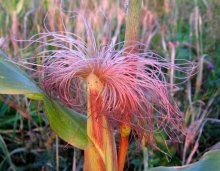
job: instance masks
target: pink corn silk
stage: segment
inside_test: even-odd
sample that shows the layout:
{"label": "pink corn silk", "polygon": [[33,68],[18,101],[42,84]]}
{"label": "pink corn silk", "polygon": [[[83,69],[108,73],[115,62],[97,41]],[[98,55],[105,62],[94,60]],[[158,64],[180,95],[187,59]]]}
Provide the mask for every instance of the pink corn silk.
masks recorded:
{"label": "pink corn silk", "polygon": [[[186,63],[182,65],[171,66],[171,64],[161,57],[150,51],[144,52],[141,49],[137,52],[129,53],[129,47],[118,50],[111,46],[105,46],[97,47],[93,41],[89,46],[78,37],[72,33],[62,34],[52,32],[41,34],[38,39],[32,41],[37,42],[43,47],[53,47],[53,50],[46,50],[38,54],[42,57],[43,79],[43,87],[48,94],[52,97],[58,99],[67,106],[84,114],[87,110],[86,78],[90,73],[94,73],[101,81],[103,85],[103,89],[98,96],[102,98],[102,105],[100,105],[99,112],[105,114],[114,128],[119,129],[119,126],[127,113],[131,114],[131,120],[126,120],[131,126],[133,131],[141,139],[147,133],[158,133],[163,129],[170,138],[176,140],[182,132],[181,126],[182,124],[182,117],[181,113],[173,99],[169,95],[169,87],[171,86],[166,80],[167,75],[164,71],[168,70],[172,67],[176,70],[186,74],[192,70],[191,63]],[[139,47],[144,46],[140,43],[134,46]],[[116,45],[121,46],[123,42]]]}

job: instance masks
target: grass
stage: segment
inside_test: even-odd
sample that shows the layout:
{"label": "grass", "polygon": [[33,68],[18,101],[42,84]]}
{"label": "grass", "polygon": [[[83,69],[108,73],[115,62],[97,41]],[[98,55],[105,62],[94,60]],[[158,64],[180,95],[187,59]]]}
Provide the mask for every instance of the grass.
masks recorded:
{"label": "grass", "polygon": [[[219,104],[220,104],[219,88],[220,82],[220,36],[219,29],[220,3],[216,0],[197,0],[193,1],[187,0],[159,0],[155,1],[143,0],[143,8],[141,22],[141,41],[146,44],[148,48],[158,53],[169,60],[173,57],[175,59],[184,59],[197,62],[199,66],[197,73],[187,81],[177,87],[172,93],[184,114],[185,124],[188,131],[184,140],[180,143],[169,141],[166,147],[159,136],[158,141],[161,148],[168,151],[169,156],[163,154],[159,151],[156,151],[149,147],[148,152],[148,163],[149,167],[161,165],[179,165],[194,162],[205,152],[218,146],[220,139],[220,128],[219,124],[220,114]],[[0,5],[0,49],[4,50],[11,59],[26,59],[35,54],[36,44],[25,50],[21,50],[28,44],[24,42],[19,42],[14,39],[26,40],[37,33],[46,31],[46,29],[53,31],[65,31],[62,22],[62,18],[67,30],[75,33],[86,40],[84,25],[75,17],[75,13],[66,11],[77,11],[78,14],[86,15],[91,24],[98,42],[103,45],[111,41],[115,42],[124,41],[125,21],[125,15],[124,2],[119,1],[97,0],[90,1],[88,0],[75,2],[67,0],[63,1],[62,10],[60,10],[60,2],[47,0],[32,1],[14,0],[10,3],[6,0],[1,0]],[[0,170],[55,170],[58,165],[60,170],[70,170],[75,167],[75,170],[82,170],[83,162],[83,152],[73,148],[61,140],[56,141],[56,135],[51,131],[44,111],[40,102],[32,101],[25,97],[21,96],[12,96],[0,95]],[[126,170],[139,170],[143,169],[143,162],[142,149],[136,145],[131,137],[130,148],[126,165]],[[173,82],[177,84],[177,80],[170,75]],[[31,73],[37,80],[38,76]]]}

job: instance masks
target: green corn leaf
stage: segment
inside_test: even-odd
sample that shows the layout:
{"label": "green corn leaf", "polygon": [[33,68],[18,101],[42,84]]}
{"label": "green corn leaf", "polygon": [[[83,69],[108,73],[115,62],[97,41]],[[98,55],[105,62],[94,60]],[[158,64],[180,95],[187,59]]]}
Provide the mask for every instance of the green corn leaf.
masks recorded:
{"label": "green corn leaf", "polygon": [[51,127],[53,131],[55,131],[58,135],[58,136],[64,140],[68,143],[78,148],[82,149],[86,148],[88,143],[87,130],[86,123],[87,119],[86,117],[75,112],[63,106],[59,103],[53,100],[52,100],[45,96],[44,99],[44,103],[48,119]]}
{"label": "green corn leaf", "polygon": [[177,167],[157,167],[147,170],[150,171],[219,171],[220,169],[220,150],[214,150],[216,151],[212,151],[205,153],[205,155],[199,161],[189,165]]}
{"label": "green corn leaf", "polygon": [[42,94],[40,88],[38,88],[34,81],[22,70],[17,66],[11,62],[9,60],[8,62],[7,56],[4,52],[0,51],[0,94],[23,94],[28,95],[36,99],[42,99]]}
{"label": "green corn leaf", "polygon": [[24,6],[24,0],[19,0],[17,4],[16,5],[16,12],[18,15]]}

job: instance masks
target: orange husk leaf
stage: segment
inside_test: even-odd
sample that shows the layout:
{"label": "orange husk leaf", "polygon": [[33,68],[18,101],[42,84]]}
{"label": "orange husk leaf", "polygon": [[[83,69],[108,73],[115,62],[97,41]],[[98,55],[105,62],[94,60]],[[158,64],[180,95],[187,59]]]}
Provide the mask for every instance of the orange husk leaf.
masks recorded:
{"label": "orange husk leaf", "polygon": [[90,140],[88,147],[85,150],[85,171],[113,171],[117,170],[117,158],[114,137],[112,134],[111,129],[105,116],[100,109],[101,109],[102,102],[102,98],[100,97],[100,93],[102,90],[103,86],[101,82],[97,76],[95,74],[91,73],[87,78],[88,105],[88,111],[87,116],[88,114],[87,127],[87,133]]}
{"label": "orange husk leaf", "polygon": [[121,124],[120,129],[120,140],[119,144],[118,159],[118,171],[123,171],[124,169],[125,162],[128,148],[129,144],[129,136],[131,131],[131,127],[127,124]]}

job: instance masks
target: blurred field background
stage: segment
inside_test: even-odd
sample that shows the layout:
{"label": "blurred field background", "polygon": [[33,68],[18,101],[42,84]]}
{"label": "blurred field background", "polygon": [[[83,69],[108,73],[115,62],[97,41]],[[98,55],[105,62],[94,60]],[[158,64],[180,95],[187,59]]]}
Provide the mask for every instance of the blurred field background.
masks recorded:
{"label": "blurred field background", "polygon": [[[168,142],[165,145],[161,139],[160,148],[168,152],[168,156],[158,151],[153,150],[149,147],[147,154],[144,159],[142,149],[135,144],[133,138],[131,141],[125,170],[143,170],[144,164],[144,160],[148,159],[148,166],[151,167],[162,165],[167,166],[174,166],[191,163],[198,160],[205,152],[213,149],[220,148],[220,85],[220,0],[143,0],[143,5],[141,19],[141,41],[145,44],[147,49],[150,49],[171,61],[175,59],[185,59],[190,61],[197,62],[199,66],[196,74],[171,92],[184,115],[184,119],[187,132],[185,139],[180,143]],[[8,54],[10,58],[15,60],[24,59],[35,55],[35,50],[38,46],[34,44],[27,50],[22,50],[29,43],[16,41],[16,40],[26,40],[38,33],[49,31],[67,31],[72,32],[86,40],[85,27],[81,19],[77,15],[85,16],[90,23],[95,35],[97,42],[102,45],[119,42],[124,40],[126,9],[127,0],[63,0],[61,4],[59,0],[0,0],[0,49]],[[0,170],[67,170],[82,170],[83,166],[83,152],[74,148],[56,137],[55,133],[51,131],[41,102],[33,101],[23,96],[16,96],[0,95]],[[176,83],[171,70],[169,82]],[[33,77],[38,78],[34,74]]]}

